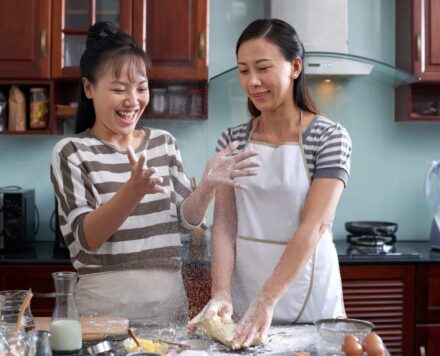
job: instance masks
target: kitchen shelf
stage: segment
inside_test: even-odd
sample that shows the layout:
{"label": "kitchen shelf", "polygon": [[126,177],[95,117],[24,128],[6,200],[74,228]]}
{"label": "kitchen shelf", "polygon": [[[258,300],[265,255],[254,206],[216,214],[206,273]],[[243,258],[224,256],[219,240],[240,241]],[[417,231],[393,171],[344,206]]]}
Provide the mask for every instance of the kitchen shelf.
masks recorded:
{"label": "kitchen shelf", "polygon": [[[325,78],[338,77],[350,77],[357,76],[354,74],[339,74],[331,73],[332,62],[343,61],[347,63],[354,63],[360,65],[364,65],[368,68],[369,74],[362,74],[364,75],[368,75],[376,80],[381,82],[394,88],[418,82],[420,78],[408,72],[396,67],[383,62],[361,56],[331,52],[307,52],[305,56],[305,65],[310,64],[312,61],[316,67],[318,61],[320,65],[329,67],[327,74],[307,74],[307,67],[305,70],[306,76],[315,77],[317,76]],[[211,81],[228,73],[237,70],[237,67],[233,67],[209,79]]]}
{"label": "kitchen shelf", "polygon": [[50,130],[46,129],[42,130],[34,130],[14,131],[9,130],[1,131],[0,130],[0,135],[49,135],[53,133]]}

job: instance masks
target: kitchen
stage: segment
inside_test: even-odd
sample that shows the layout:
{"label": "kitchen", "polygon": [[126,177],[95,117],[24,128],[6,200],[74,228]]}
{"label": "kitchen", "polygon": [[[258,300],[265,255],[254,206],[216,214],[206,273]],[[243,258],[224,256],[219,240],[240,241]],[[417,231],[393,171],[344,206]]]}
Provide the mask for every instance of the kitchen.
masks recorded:
{"label": "kitchen", "polygon": [[[344,245],[347,233],[344,224],[348,221],[390,221],[398,223],[397,241],[428,241],[432,218],[436,208],[433,200],[424,199],[424,180],[432,160],[438,160],[439,148],[438,134],[440,130],[437,122],[396,122],[396,94],[394,88],[370,76],[354,76],[344,80],[336,80],[330,85],[318,83],[310,88],[320,109],[326,116],[340,122],[348,129],[353,141],[353,155],[350,181],[340,201],[333,227],[334,235],[338,245]],[[223,129],[246,121],[245,100],[234,73],[216,76],[235,65],[234,46],[238,35],[247,23],[256,18],[264,17],[266,1],[219,1],[211,0],[209,4],[209,78],[218,77],[209,81],[208,119],[198,121],[160,120],[148,119],[147,125],[168,130],[178,139],[188,174],[195,177],[201,177],[205,162],[214,150],[216,140]],[[54,205],[53,193],[49,175],[49,161],[51,149],[61,137],[54,135],[0,135],[1,166],[0,175],[0,186],[16,185],[35,189],[35,199],[40,215],[40,228],[36,237],[36,241],[53,240],[54,233],[49,228]],[[350,0],[348,4],[348,45],[350,53],[394,65],[398,58],[396,54],[395,23],[404,16],[396,11],[396,1],[377,1],[361,2]],[[398,276],[400,272],[388,267],[390,275]],[[404,349],[402,354],[412,354],[411,350]],[[413,330],[408,333],[410,339],[415,336]],[[407,344],[411,348],[414,343],[411,339]],[[383,272],[379,269],[376,273],[380,277]],[[412,323],[417,316],[409,318]],[[211,220],[210,214],[207,218],[209,224]]]}

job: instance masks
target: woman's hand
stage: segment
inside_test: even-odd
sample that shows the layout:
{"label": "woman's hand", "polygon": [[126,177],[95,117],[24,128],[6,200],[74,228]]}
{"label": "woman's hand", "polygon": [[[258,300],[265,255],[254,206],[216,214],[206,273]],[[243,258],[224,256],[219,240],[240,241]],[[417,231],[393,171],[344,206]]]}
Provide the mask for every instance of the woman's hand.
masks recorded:
{"label": "woman's hand", "polygon": [[205,306],[201,312],[191,320],[188,322],[187,327],[188,332],[192,333],[196,331],[199,322],[204,319],[218,315],[223,319],[230,320],[232,315],[233,309],[230,295],[227,293],[219,293],[212,298]]}
{"label": "woman's hand", "polygon": [[214,187],[220,185],[226,185],[244,189],[246,187],[232,180],[237,177],[252,176],[258,173],[254,170],[249,169],[261,166],[261,162],[249,161],[248,158],[258,155],[256,152],[250,151],[243,152],[237,155],[231,155],[238,146],[238,142],[235,141],[219,152],[207,162],[202,179],[209,186]]}
{"label": "woman's hand", "polygon": [[250,347],[256,336],[260,334],[262,343],[265,344],[268,342],[268,332],[272,321],[274,306],[266,301],[262,297],[258,296],[257,297],[248,309],[242,318],[237,324],[237,326],[233,334],[229,337],[228,341],[232,343],[232,349],[238,349]]}
{"label": "woman's hand", "polygon": [[134,187],[134,189],[141,197],[147,194],[153,194],[158,192],[163,193],[167,192],[166,188],[162,187],[163,179],[162,177],[152,177],[156,172],[156,168],[152,167],[150,168],[146,166],[146,155],[145,151],[141,154],[139,160],[137,158],[133,148],[130,146],[128,146],[127,153],[130,164],[131,176],[129,180]]}

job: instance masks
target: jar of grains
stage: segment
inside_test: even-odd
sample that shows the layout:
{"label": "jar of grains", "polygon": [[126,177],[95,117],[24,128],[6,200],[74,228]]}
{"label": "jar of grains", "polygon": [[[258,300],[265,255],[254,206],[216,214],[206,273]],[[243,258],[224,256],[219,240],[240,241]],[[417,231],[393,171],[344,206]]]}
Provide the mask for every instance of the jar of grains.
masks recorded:
{"label": "jar of grains", "polygon": [[30,88],[30,121],[29,125],[30,129],[44,129],[48,127],[49,117],[49,101],[48,94],[46,89],[41,87]]}

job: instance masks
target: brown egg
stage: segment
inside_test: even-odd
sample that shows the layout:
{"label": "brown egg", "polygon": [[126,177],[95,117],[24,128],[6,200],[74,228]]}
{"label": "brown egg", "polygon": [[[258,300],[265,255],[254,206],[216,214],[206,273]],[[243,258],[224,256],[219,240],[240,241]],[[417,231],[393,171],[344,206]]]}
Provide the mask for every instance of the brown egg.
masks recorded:
{"label": "brown egg", "polygon": [[373,332],[370,332],[363,340],[362,345],[364,348],[364,349],[369,346],[368,345],[372,343],[377,344],[383,344],[383,342],[379,335],[377,333]]}
{"label": "brown egg", "polygon": [[384,345],[381,343],[372,343],[368,345],[368,348],[365,348],[366,353],[367,351],[368,356],[384,356],[385,354]]}
{"label": "brown egg", "polygon": [[362,344],[363,348],[368,354],[370,356],[382,356],[385,354],[384,349],[383,342],[379,335],[377,333],[373,332],[372,332],[365,337]]}
{"label": "brown egg", "polygon": [[347,356],[362,356],[363,352],[362,346],[356,341],[354,340],[349,340],[345,342],[344,342],[342,346],[342,350],[345,354]]}
{"label": "brown egg", "polygon": [[353,334],[349,334],[344,337],[343,344],[347,343],[348,342],[358,342],[359,344],[359,339]]}

